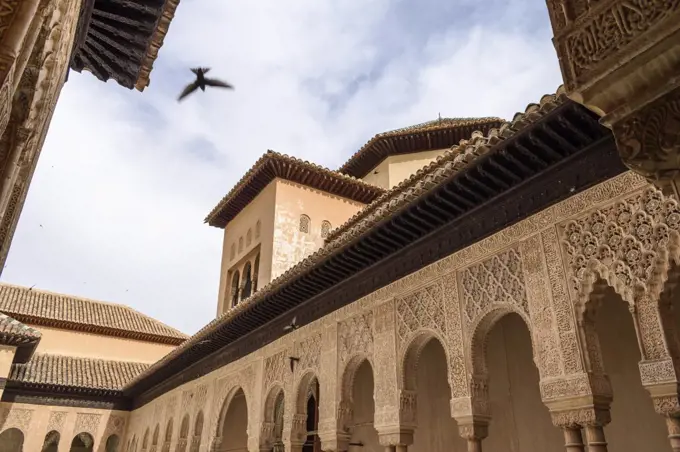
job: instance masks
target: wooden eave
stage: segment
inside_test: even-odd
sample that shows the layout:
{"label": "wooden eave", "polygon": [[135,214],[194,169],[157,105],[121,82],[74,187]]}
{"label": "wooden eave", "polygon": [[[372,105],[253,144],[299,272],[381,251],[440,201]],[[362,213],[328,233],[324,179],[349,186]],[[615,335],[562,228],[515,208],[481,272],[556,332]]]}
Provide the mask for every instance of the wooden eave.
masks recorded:
{"label": "wooden eave", "polygon": [[28,315],[6,311],[10,315],[17,320],[23,323],[89,333],[110,336],[155,343],[178,346],[188,339],[141,332],[123,329],[81,323]]}
{"label": "wooden eave", "polygon": [[73,45],[70,68],[78,72],[86,70],[102,81],[113,79],[121,85],[129,89],[136,88],[141,92],[149,83],[149,78],[153,65],[180,0],[83,0]]}
{"label": "wooden eave", "polygon": [[560,102],[530,109],[511,122],[514,129],[507,137],[489,146],[479,146],[456,160],[432,169],[420,186],[406,193],[397,201],[390,201],[378,215],[366,221],[352,233],[337,239],[297,265],[228,313],[210,323],[186,342],[127,384],[123,391],[134,399],[134,406],[139,407],[170,390],[195,379],[253,352],[283,336],[283,328],[295,315],[300,325],[308,324],[419,269],[470,245],[583,190],[626,171],[617,153],[610,131],[599,124],[597,115],[562,96]]}
{"label": "wooden eave", "polygon": [[280,178],[361,203],[368,204],[385,191],[381,188],[305,161],[271,151],[267,151],[210,213],[204,221],[211,226],[223,228],[240,212],[270,183],[276,178]]}
{"label": "wooden eave", "polygon": [[130,411],[133,402],[119,390],[112,390],[96,388],[30,383],[12,380],[7,380],[2,395],[1,402],[54,406],[77,407],[100,409],[108,409]]}
{"label": "wooden eave", "polygon": [[337,170],[340,172],[358,178],[363,178],[384,160],[391,156],[435,150],[446,149],[458,144],[460,140],[467,139],[475,131],[480,131],[486,135],[490,129],[500,127],[504,121],[494,118],[482,119],[478,122],[469,122],[463,125],[450,125],[440,128],[433,128],[421,131],[405,131],[394,134],[381,134],[374,137]]}

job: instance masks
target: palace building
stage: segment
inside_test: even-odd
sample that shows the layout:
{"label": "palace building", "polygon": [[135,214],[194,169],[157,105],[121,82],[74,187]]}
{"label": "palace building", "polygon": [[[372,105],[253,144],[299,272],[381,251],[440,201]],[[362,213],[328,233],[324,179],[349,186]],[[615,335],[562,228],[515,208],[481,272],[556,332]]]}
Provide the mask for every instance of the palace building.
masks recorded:
{"label": "palace building", "polygon": [[565,84],[506,121],[498,118],[443,118],[375,136],[336,171],[272,151],[265,153],[208,215],[205,222],[224,231],[216,318],[190,337],[125,306],[5,284],[0,285],[0,377],[4,385],[0,405],[0,451],[211,452],[241,451],[530,452],[680,452],[680,300],[675,291],[680,281],[680,199],[677,182],[680,145],[679,3],[611,0],[591,3],[547,0]]}

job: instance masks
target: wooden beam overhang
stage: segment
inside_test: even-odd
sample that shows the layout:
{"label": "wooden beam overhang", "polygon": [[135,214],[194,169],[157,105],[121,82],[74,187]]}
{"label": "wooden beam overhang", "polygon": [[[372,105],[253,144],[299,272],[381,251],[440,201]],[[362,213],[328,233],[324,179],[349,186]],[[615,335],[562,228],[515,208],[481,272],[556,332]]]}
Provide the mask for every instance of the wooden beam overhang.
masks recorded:
{"label": "wooden beam overhang", "polygon": [[65,386],[30,384],[7,380],[2,395],[1,402],[20,403],[36,405],[59,406],[129,411],[132,406],[130,398],[123,395],[121,391],[100,390],[91,388],[84,388]]}
{"label": "wooden beam overhang", "polygon": [[343,174],[288,156],[271,151],[268,151],[248,172],[235,187],[213,210],[204,221],[212,226],[223,228],[239,213],[270,183],[276,178],[283,179],[365,204],[370,203],[386,191],[382,188],[371,185]]}
{"label": "wooden beam overhang", "polygon": [[[135,87],[141,90],[148,84],[148,74],[163,39],[169,23],[179,0],[83,0],[71,56],[70,68],[78,72],[86,70],[102,81],[113,79],[122,86],[131,89]],[[159,30],[160,22],[168,22],[163,24],[163,30]]]}
{"label": "wooden beam overhang", "polygon": [[374,137],[367,145],[355,154],[337,170],[343,173],[358,178],[362,178],[389,156],[408,154],[433,150],[447,149],[470,137],[473,132],[480,131],[485,134],[491,129],[500,127],[504,121],[496,118],[481,118],[480,122],[465,125],[420,131],[406,132],[399,134]]}
{"label": "wooden beam overhang", "polygon": [[[396,208],[381,220],[330,254],[312,263],[310,258],[300,264],[298,276],[272,289],[225,321],[217,318],[159,364],[153,366],[124,389],[125,394],[134,399],[133,407],[139,407],[179,385],[193,380],[255,351],[282,336],[284,327],[294,315],[300,325],[312,322],[386,285],[503,229],[574,194],[626,171],[618,155],[610,132],[599,124],[596,116],[573,102],[565,101],[534,123],[522,128],[511,137],[496,144],[446,179],[426,187],[429,191],[419,195],[405,193],[410,202],[403,208]],[[373,255],[364,251],[369,247],[381,251]],[[408,228],[410,236],[407,240],[403,232]]]}

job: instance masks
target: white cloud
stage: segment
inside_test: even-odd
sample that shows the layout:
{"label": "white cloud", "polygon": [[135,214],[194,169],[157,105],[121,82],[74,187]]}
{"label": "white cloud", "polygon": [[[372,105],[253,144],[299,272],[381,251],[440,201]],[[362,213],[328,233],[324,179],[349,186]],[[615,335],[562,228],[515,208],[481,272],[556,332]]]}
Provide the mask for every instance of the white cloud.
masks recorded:
{"label": "white cloud", "polygon": [[[152,84],[143,94],[128,91],[111,82],[103,84],[88,74],[73,74],[63,90],[3,276],[5,281],[127,304],[191,334],[215,315],[222,233],[201,223],[207,213],[266,149],[273,149],[335,168],[375,133],[444,116],[500,116],[508,118],[545,93],[554,92],[561,80],[544,5],[527,2],[459,2],[458,8],[447,7],[439,13],[436,1],[400,0],[329,0],[263,1],[183,0],[152,75]],[[179,105],[174,99],[192,75],[187,68],[197,65],[211,66],[213,74],[234,83],[236,91],[199,92]],[[438,25],[428,29],[421,25],[436,16]]]}

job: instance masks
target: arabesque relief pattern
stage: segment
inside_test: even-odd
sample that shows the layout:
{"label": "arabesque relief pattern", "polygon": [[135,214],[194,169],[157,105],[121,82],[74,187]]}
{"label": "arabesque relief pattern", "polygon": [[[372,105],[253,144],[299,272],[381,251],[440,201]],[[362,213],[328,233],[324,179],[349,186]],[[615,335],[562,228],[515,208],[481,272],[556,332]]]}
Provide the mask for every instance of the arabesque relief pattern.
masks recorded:
{"label": "arabesque relief pattern", "polygon": [[[188,413],[191,436],[199,412],[205,419],[197,441],[201,451],[220,450],[222,427],[229,404],[239,388],[244,392],[247,408],[248,451],[269,450],[273,442],[275,400],[283,392],[284,403],[283,440],[288,450],[298,450],[305,438],[305,399],[318,380],[320,403],[319,434],[324,450],[344,450],[349,439],[348,424],[352,415],[351,382],[360,363],[367,359],[374,373],[376,409],[374,424],[383,445],[409,445],[417,428],[416,378],[419,354],[427,340],[439,340],[446,353],[451,391],[451,414],[458,422],[460,433],[475,449],[483,440],[494,414],[489,408],[484,348],[488,331],[504,314],[516,313],[526,321],[532,341],[534,361],[539,371],[542,399],[551,411],[553,423],[571,439],[583,427],[589,441],[597,441],[609,419],[611,389],[598,354],[597,335],[592,330],[590,311],[597,308],[599,288],[607,284],[629,304],[641,345],[640,375],[660,414],[667,417],[669,433],[677,430],[680,411],[676,393],[669,392],[669,382],[677,388],[677,365],[668,340],[675,332],[661,321],[659,314],[665,287],[680,257],[680,209],[676,200],[666,196],[633,172],[627,172],[551,207],[496,234],[389,285],[321,319],[292,332],[247,357],[182,386],[131,413],[123,444],[141,443],[145,434],[160,426],[161,436],[172,418],[171,451],[180,443],[181,420]],[[572,409],[561,401],[576,399],[590,401]],[[291,371],[289,357],[298,358]]]}

